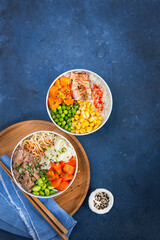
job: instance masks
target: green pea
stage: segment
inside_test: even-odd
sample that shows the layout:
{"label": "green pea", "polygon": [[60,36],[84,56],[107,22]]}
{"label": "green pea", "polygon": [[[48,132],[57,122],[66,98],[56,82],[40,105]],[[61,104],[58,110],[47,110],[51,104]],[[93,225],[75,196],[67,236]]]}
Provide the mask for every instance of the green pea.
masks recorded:
{"label": "green pea", "polygon": [[54,109],[53,112],[56,113],[57,111],[57,109]]}
{"label": "green pea", "polygon": [[55,119],[56,117],[56,115],[53,115],[52,118]]}
{"label": "green pea", "polygon": [[60,114],[57,114],[56,117],[59,118],[61,117]]}
{"label": "green pea", "polygon": [[66,121],[63,121],[62,123],[63,127],[66,123]]}
{"label": "green pea", "polygon": [[68,110],[70,111],[67,113],[72,114],[72,110]]}
{"label": "green pea", "polygon": [[40,195],[44,196],[45,195],[43,191],[38,192],[40,193]]}
{"label": "green pea", "polygon": [[69,126],[68,131],[71,132],[71,128]]}
{"label": "green pea", "polygon": [[71,126],[72,126],[72,122],[69,122],[68,125]]}
{"label": "green pea", "polygon": [[48,196],[49,194],[49,190],[47,188],[43,191],[45,191],[45,195]]}
{"label": "green pea", "polygon": [[70,107],[68,106],[65,108],[68,110],[70,110]]}
{"label": "green pea", "polygon": [[65,119],[66,121],[68,118],[68,116],[66,116]]}
{"label": "green pea", "polygon": [[60,127],[62,123],[60,122],[57,123]]}
{"label": "green pea", "polygon": [[63,122],[63,118],[60,118],[59,121]]}
{"label": "green pea", "polygon": [[56,124],[59,120],[57,117],[55,120]]}
{"label": "green pea", "polygon": [[39,186],[34,186],[32,189],[33,192],[37,192],[42,188]]}
{"label": "green pea", "polygon": [[65,103],[62,103],[62,106],[66,106]]}
{"label": "green pea", "polygon": [[54,188],[52,186],[48,186],[47,189],[52,190]]}
{"label": "green pea", "polygon": [[63,114],[62,112],[61,117],[64,118],[65,116],[64,112]]}
{"label": "green pea", "polygon": [[55,193],[57,192],[54,190],[50,190],[50,195],[54,194]]}
{"label": "green pea", "polygon": [[68,130],[68,126],[66,124],[65,129]]}
{"label": "green pea", "polygon": [[65,110],[67,108],[64,106],[62,106],[62,110]]}
{"label": "green pea", "polygon": [[59,114],[62,114],[62,110],[59,110]]}
{"label": "green pea", "polygon": [[67,110],[64,110],[64,111],[65,116],[68,112]]}
{"label": "green pea", "polygon": [[74,109],[73,108],[72,113],[76,113],[76,109]]}
{"label": "green pea", "polygon": [[71,121],[70,117],[67,121],[67,123],[71,122]]}
{"label": "green pea", "polygon": [[61,106],[60,107],[59,105],[58,110],[61,110]]}
{"label": "green pea", "polygon": [[71,114],[69,112],[68,117],[71,117]]}
{"label": "green pea", "polygon": [[39,192],[31,192],[35,195],[39,195]]}
{"label": "green pea", "polygon": [[46,184],[42,184],[44,185],[40,188],[43,190],[48,186]]}

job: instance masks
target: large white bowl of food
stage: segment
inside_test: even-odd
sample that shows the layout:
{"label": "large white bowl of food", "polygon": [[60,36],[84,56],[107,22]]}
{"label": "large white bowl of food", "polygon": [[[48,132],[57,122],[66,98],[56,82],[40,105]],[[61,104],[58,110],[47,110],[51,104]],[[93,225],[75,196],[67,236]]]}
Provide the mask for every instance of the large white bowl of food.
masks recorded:
{"label": "large white bowl of food", "polygon": [[82,69],[73,69],[75,70],[70,70],[62,74],[55,79],[50,86],[46,98],[46,106],[48,114],[52,122],[58,127],[62,130],[68,133],[75,135],[86,135],[94,132],[101,128],[105,124],[109,117],[111,113],[112,109],[112,95],[110,90],[107,84],[100,76],[93,72],[88,70]]}
{"label": "large white bowl of food", "polygon": [[11,159],[11,171],[15,182],[21,190],[30,195],[33,196],[44,198],[54,197],[62,193],[67,189],[68,189],[73,182],[76,176],[78,167],[78,161],[77,157],[76,152],[71,143],[65,138],[59,134],[55,133],[51,131],[38,131],[28,135],[19,142],[16,146],[12,154]]}

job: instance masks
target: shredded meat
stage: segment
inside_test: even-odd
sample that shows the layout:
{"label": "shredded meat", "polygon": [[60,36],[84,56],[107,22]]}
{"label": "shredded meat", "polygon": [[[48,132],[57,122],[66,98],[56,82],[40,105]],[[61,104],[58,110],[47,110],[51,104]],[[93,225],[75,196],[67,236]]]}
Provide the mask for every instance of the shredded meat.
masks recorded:
{"label": "shredded meat", "polygon": [[14,155],[13,156],[13,172],[16,179],[19,183],[21,183],[25,190],[26,190],[29,192],[31,192],[31,188],[34,186],[34,182],[39,178],[38,171],[35,166],[35,162],[39,159],[36,158],[30,153],[23,148],[24,147],[19,146],[15,151]]}

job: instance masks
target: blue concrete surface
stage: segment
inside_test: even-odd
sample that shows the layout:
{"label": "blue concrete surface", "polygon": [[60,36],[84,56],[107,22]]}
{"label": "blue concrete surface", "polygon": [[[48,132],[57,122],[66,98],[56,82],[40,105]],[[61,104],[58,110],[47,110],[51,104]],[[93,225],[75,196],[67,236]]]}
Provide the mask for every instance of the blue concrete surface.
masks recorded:
{"label": "blue concrete surface", "polygon": [[[141,1],[103,0],[99,1],[83,0],[79,1],[73,0],[64,1],[54,0],[39,1],[23,0],[0,0],[0,7],[0,97],[0,130],[18,122],[31,119],[41,119],[49,121],[45,106],[45,98],[47,90],[53,79],[63,72],[75,68],[83,68],[91,70],[103,77],[110,87],[114,99],[113,111],[109,120],[100,131],[85,137],[78,137],[87,152],[91,168],[91,180],[89,193],[99,187],[104,187],[110,190],[116,199],[113,209],[106,215],[97,215],[91,212],[88,206],[88,196],[83,204],[74,217],[78,222],[71,235],[70,240],[160,240],[160,234],[160,178],[160,130],[159,126],[160,114],[160,46],[159,42],[160,36],[160,2],[155,0]],[[4,232],[0,230],[0,239],[22,240],[23,238]]]}

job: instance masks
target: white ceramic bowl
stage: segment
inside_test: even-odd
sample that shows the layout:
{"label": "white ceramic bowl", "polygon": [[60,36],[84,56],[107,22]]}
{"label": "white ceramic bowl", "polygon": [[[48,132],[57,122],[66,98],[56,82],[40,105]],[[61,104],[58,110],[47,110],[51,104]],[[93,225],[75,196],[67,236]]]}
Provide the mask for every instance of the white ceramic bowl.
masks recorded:
{"label": "white ceramic bowl", "polygon": [[[41,198],[50,198],[55,197],[65,192],[71,185],[75,179],[77,174],[78,166],[78,160],[76,152],[73,146],[66,138],[59,134],[52,131],[38,131],[36,132],[34,132],[26,136],[20,141],[19,142],[14,149],[12,153],[11,160],[11,171],[14,181],[21,190],[27,194],[34,197]],[[14,176],[13,170],[12,167],[13,155],[16,149],[22,141],[29,137],[30,136],[36,133],[40,133],[39,132],[49,132],[59,136],[68,142],[73,148],[75,152],[76,160],[76,167],[74,175],[74,177],[67,188],[63,191],[57,191],[59,192],[52,194],[54,195],[44,196],[37,196],[36,194],[36,196],[31,193],[27,192],[21,185],[22,184],[18,183]]]}
{"label": "white ceramic bowl", "polygon": [[[90,134],[96,132],[98,130],[106,123],[110,116],[112,110],[113,102],[112,95],[109,87],[105,81],[97,74],[91,71],[83,69],[72,69],[74,70],[70,70],[63,73],[56,78],[51,84],[48,90],[46,98],[46,108],[49,116],[51,120],[58,128],[67,133],[74,135],[81,136]],[[110,101],[110,104],[107,115],[106,116],[102,121],[102,124],[95,130],[94,130],[91,132],[83,134],[80,134],[72,133],[64,129],[57,125],[53,119],[52,119],[48,105],[48,99],[49,91],[50,87],[54,84],[57,79],[70,72],[72,72],[73,71],[82,72],[86,72],[86,73],[95,75],[103,85],[103,87],[105,87],[108,93]]]}
{"label": "white ceramic bowl", "polygon": [[[88,201],[89,206],[92,211],[98,214],[104,214],[109,212],[113,206],[114,202],[114,198],[111,192],[106,189],[102,188],[98,188],[100,189],[97,189],[90,194]],[[106,208],[102,210],[98,210],[94,207],[93,202],[95,195],[99,192],[104,192],[108,195],[109,199],[109,204],[107,208],[106,206]]]}

